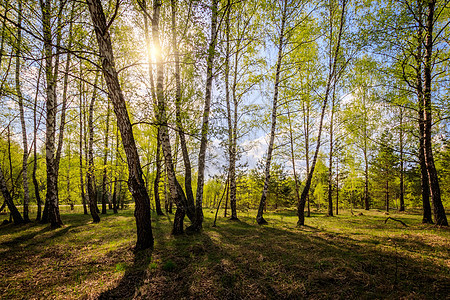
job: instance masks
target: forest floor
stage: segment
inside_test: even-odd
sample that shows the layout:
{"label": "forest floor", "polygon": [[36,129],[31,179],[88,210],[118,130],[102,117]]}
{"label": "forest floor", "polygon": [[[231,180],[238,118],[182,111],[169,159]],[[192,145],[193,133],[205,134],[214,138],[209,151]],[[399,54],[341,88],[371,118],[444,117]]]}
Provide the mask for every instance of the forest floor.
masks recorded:
{"label": "forest floor", "polygon": [[366,211],[354,210],[355,216],[346,210],[336,217],[326,217],[324,213],[314,213],[306,220],[307,226],[296,228],[296,213],[292,210],[268,212],[265,216],[270,225],[260,227],[256,224],[253,211],[239,212],[240,221],[230,221],[220,216],[216,227],[212,227],[213,211],[205,209],[204,230],[199,234],[175,237],[170,235],[172,216],[152,216],[155,240],[154,250],[134,255],[133,248],[136,239],[133,212],[129,210],[103,216],[100,224],[93,224],[89,216],[67,211],[62,212],[64,227],[51,231],[47,225],[32,223],[22,226],[6,225],[0,226],[0,299],[248,299],[448,299],[450,292],[450,229],[421,224],[421,215],[412,213],[391,213],[389,216],[402,220],[408,227],[392,220],[385,221],[388,216],[376,210]]}

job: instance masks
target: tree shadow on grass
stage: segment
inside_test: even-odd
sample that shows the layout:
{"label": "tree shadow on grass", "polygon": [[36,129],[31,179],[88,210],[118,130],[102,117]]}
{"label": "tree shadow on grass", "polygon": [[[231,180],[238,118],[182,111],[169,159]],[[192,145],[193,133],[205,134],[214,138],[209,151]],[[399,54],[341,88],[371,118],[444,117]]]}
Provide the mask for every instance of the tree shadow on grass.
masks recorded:
{"label": "tree shadow on grass", "polygon": [[147,276],[148,267],[152,259],[152,251],[150,250],[138,251],[140,252],[135,253],[133,264],[130,266],[125,266],[125,273],[118,284],[115,287],[104,292],[99,295],[98,299],[130,299],[134,297],[136,293],[143,284]]}
{"label": "tree shadow on grass", "polygon": [[[372,298],[429,298],[444,299],[448,294],[448,268],[428,260],[415,259],[411,255],[399,252],[394,248],[406,242],[410,248],[415,241],[396,241],[397,246],[390,240],[381,240],[379,244],[369,244],[353,238],[345,234],[338,234],[315,228],[294,228],[290,230],[254,225],[241,221],[223,223],[218,227],[208,229],[199,234],[190,236],[173,237],[167,234],[159,237],[154,255],[159,261],[157,268],[147,274],[141,273],[145,278],[140,280],[139,297],[147,299],[276,299],[302,299],[306,298],[323,299]],[[419,243],[415,246],[426,251],[433,251]],[[171,268],[165,268],[169,262],[173,264]]]}

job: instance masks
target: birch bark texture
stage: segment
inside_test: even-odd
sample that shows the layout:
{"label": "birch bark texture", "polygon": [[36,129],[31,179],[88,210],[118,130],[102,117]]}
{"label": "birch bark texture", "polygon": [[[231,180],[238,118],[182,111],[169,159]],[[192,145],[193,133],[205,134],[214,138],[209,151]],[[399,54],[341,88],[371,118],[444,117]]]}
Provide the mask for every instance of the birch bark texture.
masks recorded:
{"label": "birch bark texture", "polygon": [[98,45],[101,61],[103,74],[115,112],[117,123],[121,136],[124,150],[126,155],[129,173],[128,183],[130,191],[135,201],[135,215],[137,230],[137,240],[135,249],[140,250],[152,248],[154,243],[151,223],[150,206],[150,202],[143,178],[138,152],[133,134],[132,127],[128,114],[123,93],[119,82],[118,75],[115,65],[111,38],[102,5],[101,0],[87,0],[87,3],[94,28]]}

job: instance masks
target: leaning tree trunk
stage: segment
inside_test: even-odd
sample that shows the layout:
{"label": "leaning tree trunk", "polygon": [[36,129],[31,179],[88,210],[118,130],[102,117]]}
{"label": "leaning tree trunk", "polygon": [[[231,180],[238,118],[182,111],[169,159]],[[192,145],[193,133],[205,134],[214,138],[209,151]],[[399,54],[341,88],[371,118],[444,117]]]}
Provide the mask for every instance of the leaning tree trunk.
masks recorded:
{"label": "leaning tree trunk", "polygon": [[218,0],[212,0],[212,4],[211,9],[212,9],[211,26],[211,39],[209,43],[207,60],[206,83],[205,100],[203,114],[199,155],[198,162],[198,172],[197,183],[195,215],[194,223],[191,228],[195,231],[199,231],[202,227],[203,219],[203,212],[202,208],[203,200],[204,176],[206,157],[206,151],[208,139],[209,123],[209,118],[211,102],[213,74],[213,66],[215,55],[217,40],[218,26],[217,22],[218,8]]}
{"label": "leaning tree trunk", "polygon": [[10,212],[14,222],[15,225],[24,223],[24,219],[22,217],[20,213],[14,204],[12,197],[7,187],[5,178],[4,177],[3,172],[0,165],[0,189],[3,197]]}
{"label": "leaning tree trunk", "polygon": [[[300,202],[298,205],[298,219],[297,226],[304,226],[304,209],[307,196],[309,192],[310,187],[321,144],[321,138],[323,126],[323,121],[332,84],[336,85],[337,72],[336,72],[338,57],[340,50],[340,45],[344,24],[344,20],[345,8],[348,1],[344,0],[342,5],[342,9],[340,19],[339,29],[337,38],[336,47],[333,54],[332,51],[331,46],[330,47],[330,73],[329,73],[322,107],[319,125],[319,130],[318,134],[316,147],[312,162],[310,171],[307,175],[306,183],[301,195]],[[330,20],[332,17],[330,11]],[[330,45],[331,45],[332,41],[330,39]]]}
{"label": "leaning tree trunk", "polygon": [[424,144],[425,160],[428,176],[435,220],[436,224],[439,225],[448,226],[445,210],[442,203],[438,176],[434,161],[432,146],[432,135],[431,131],[432,127],[432,109],[431,92],[432,78],[433,42],[434,13],[436,1],[434,0],[430,0],[428,3],[428,12],[425,31],[426,35],[425,44],[424,67],[424,93],[423,97],[424,105]]}
{"label": "leaning tree trunk", "polygon": [[270,179],[270,168],[274,143],[277,117],[278,97],[280,78],[282,59],[283,54],[284,38],[284,33],[286,20],[287,2],[288,1],[284,1],[283,13],[282,15],[279,39],[278,42],[278,54],[276,66],[276,70],[274,88],[274,93],[272,107],[272,119],[270,137],[268,148],[267,156],[265,166],[265,177],[263,189],[256,218],[257,223],[260,225],[267,224],[267,221],[263,217],[264,208],[265,208]]}
{"label": "leaning tree trunk", "polygon": [[128,182],[130,191],[135,201],[135,213],[137,232],[137,237],[136,250],[152,248],[154,243],[151,225],[150,202],[143,178],[139,157],[133,134],[132,127],[128,114],[124,97],[119,81],[117,72],[115,66],[111,40],[101,0],[87,0],[90,14],[95,30],[97,40],[102,64],[102,69],[103,73],[113,105],[122,139],[123,145],[127,159],[129,174]]}
{"label": "leaning tree trunk", "polygon": [[94,188],[94,173],[95,169],[94,164],[93,147],[94,131],[93,124],[93,120],[94,106],[97,95],[98,72],[97,71],[94,84],[92,97],[89,106],[88,129],[89,136],[88,151],[88,165],[87,178],[89,201],[89,209],[94,223],[100,222],[100,218],[97,211],[97,207],[95,199],[96,199],[96,194]]}
{"label": "leaning tree trunk", "polygon": [[[51,0],[45,0],[41,2],[42,18],[42,22],[44,45],[46,84],[46,157],[47,173],[47,184],[46,203],[48,220],[50,223],[52,228],[57,228],[63,225],[60,216],[58,198],[58,185],[57,170],[55,154],[56,115],[57,108],[56,93],[58,58],[57,54],[55,60],[55,64],[53,67],[53,46],[51,24]],[[42,221],[46,221],[44,217]]]}
{"label": "leaning tree trunk", "polygon": [[22,132],[23,149],[22,168],[22,176],[24,193],[23,206],[23,217],[25,222],[29,222],[29,195],[28,172],[28,148],[26,126],[24,113],[23,98],[21,90],[20,77],[20,55],[22,39],[21,31],[22,17],[22,0],[18,0],[17,34],[16,49],[16,59],[15,80],[15,84],[19,107]]}

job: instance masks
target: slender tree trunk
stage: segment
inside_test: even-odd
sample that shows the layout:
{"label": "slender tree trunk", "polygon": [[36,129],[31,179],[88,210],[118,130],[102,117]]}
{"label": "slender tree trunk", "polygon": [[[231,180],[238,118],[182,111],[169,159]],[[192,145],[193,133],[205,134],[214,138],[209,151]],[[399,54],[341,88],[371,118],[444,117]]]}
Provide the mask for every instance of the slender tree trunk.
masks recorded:
{"label": "slender tree trunk", "polygon": [[16,47],[16,59],[15,80],[15,84],[19,107],[22,132],[23,149],[22,168],[22,176],[24,193],[23,208],[23,214],[24,222],[29,222],[29,195],[28,172],[28,147],[26,127],[24,112],[23,98],[21,90],[20,77],[20,62],[21,48],[22,38],[21,34],[22,18],[22,0],[18,0],[17,34]]}
{"label": "slender tree trunk", "polygon": [[[306,107],[305,106],[304,101],[302,104],[304,127],[305,139],[305,152],[306,170],[306,174],[309,174],[310,169],[309,160],[309,141],[310,111],[310,105],[309,101]],[[307,217],[310,217],[310,201],[309,192],[306,196],[307,206]],[[297,203],[300,205],[300,198]]]}
{"label": "slender tree trunk", "polygon": [[[227,113],[228,133],[228,142],[229,168],[228,173],[230,184],[233,180],[235,185],[235,159],[233,149],[233,138],[234,134],[233,129],[233,124],[231,111],[230,96],[230,86],[229,82],[230,64],[230,13],[231,9],[229,7],[226,14],[225,23],[226,47],[224,76],[225,90],[225,96]],[[235,196],[232,192],[231,198],[235,197],[230,202],[236,201]],[[227,1],[227,6],[230,7],[230,1]],[[231,219],[233,219],[233,207]],[[238,47],[237,45],[236,54],[238,51]],[[237,219],[237,214],[235,216]],[[233,189],[235,189],[234,185]]]}
{"label": "slender tree trunk", "polygon": [[45,62],[46,84],[46,152],[47,174],[47,185],[46,204],[48,215],[48,220],[44,217],[42,218],[44,222],[49,221],[52,228],[57,228],[62,226],[59,210],[58,195],[58,187],[57,168],[55,154],[56,115],[57,106],[56,91],[58,60],[58,54],[55,58],[55,64],[53,65],[53,48],[51,24],[51,0],[41,0],[42,20],[44,44]]}
{"label": "slender tree trunk", "polygon": [[33,116],[33,127],[34,131],[33,138],[33,153],[34,157],[33,164],[32,179],[34,187],[35,194],[37,206],[37,210],[36,221],[41,221],[42,211],[42,201],[40,195],[40,187],[36,176],[37,166],[37,130],[38,126],[37,115],[37,108],[39,89],[40,81],[41,77],[42,65],[41,65],[39,70],[36,88],[36,92],[34,101]]}
{"label": "slender tree trunk", "polygon": [[386,194],[385,199],[386,211],[389,212],[389,182],[387,179],[385,189],[385,196]]}
{"label": "slender tree trunk", "polygon": [[174,54],[175,64],[175,75],[176,93],[175,97],[176,117],[176,123],[178,134],[180,141],[183,159],[185,170],[185,187],[187,202],[187,210],[194,214],[195,212],[195,208],[194,197],[192,187],[192,177],[191,164],[187,147],[187,144],[182,123],[181,114],[181,105],[182,99],[181,90],[180,67],[179,51],[178,48],[176,26],[176,16],[177,0],[171,0],[171,4],[172,40],[172,46]]}
{"label": "slender tree trunk", "polygon": [[403,131],[403,108],[400,108],[400,125],[399,123],[400,129],[399,137],[400,139],[400,206],[399,211],[405,211],[404,196],[404,158]]}
{"label": "slender tree trunk", "polygon": [[[340,17],[340,22],[336,46],[333,54],[331,46],[330,48],[330,71],[327,82],[325,94],[321,111],[319,126],[319,130],[318,134],[316,147],[311,166],[311,168],[307,176],[305,186],[302,192],[300,202],[298,206],[298,219],[297,226],[304,226],[304,208],[307,196],[309,192],[314,171],[316,165],[319,152],[321,144],[321,138],[323,126],[323,121],[332,84],[336,85],[337,72],[336,71],[337,65],[338,55],[340,51],[340,45],[344,24],[344,17],[347,1],[345,0],[342,3],[342,9]],[[330,45],[333,43],[330,39]],[[332,17],[330,11],[330,19]]]}
{"label": "slender tree trunk", "polygon": [[336,215],[340,214],[339,213],[339,161],[337,161],[336,164]]}
{"label": "slender tree trunk", "polygon": [[129,174],[128,182],[130,191],[135,201],[135,213],[137,232],[136,250],[141,250],[153,247],[154,242],[151,225],[150,202],[143,178],[139,157],[133,134],[132,127],[128,114],[124,97],[119,81],[117,72],[115,66],[112,45],[102,5],[100,0],[87,0],[91,18],[94,26],[102,63],[102,69],[103,73],[113,105],[122,139],[123,145],[127,159]]}
{"label": "slender tree trunk", "polygon": [[[138,3],[143,11],[144,25],[144,31],[146,43],[148,51],[147,53],[148,65],[148,71],[150,82],[151,94],[154,107],[157,107],[157,102],[153,72],[152,59],[150,50],[152,45],[150,34],[149,17],[148,13],[147,4],[145,0],[138,0]],[[161,154],[160,156],[161,143],[160,130],[158,126],[157,132],[156,159],[156,173],[153,185],[154,189],[156,211],[158,215],[164,215],[161,209],[160,197],[159,190],[159,184],[161,176]],[[157,122],[159,118],[156,109],[155,112],[155,118]]]}
{"label": "slender tree trunk", "polygon": [[270,180],[270,167],[271,163],[275,137],[277,116],[278,98],[281,68],[283,52],[284,42],[285,29],[287,6],[287,0],[285,0],[283,4],[283,9],[280,29],[280,33],[278,41],[278,54],[276,66],[276,70],[274,88],[274,93],[272,107],[272,122],[270,136],[266,161],[265,168],[265,177],[264,184],[259,206],[258,211],[256,218],[257,224],[262,225],[267,224],[267,221],[263,217],[263,212],[266,205],[266,201]]}
{"label": "slender tree trunk", "polygon": [[370,209],[369,188],[369,170],[368,147],[368,143],[367,122],[367,112],[365,88],[364,87],[363,96],[363,106],[364,111],[363,130],[364,146],[363,150],[364,160],[364,204],[365,210],[369,210]]}
{"label": "slender tree trunk", "polygon": [[96,193],[94,189],[94,173],[95,169],[94,165],[93,146],[94,133],[93,122],[94,106],[97,95],[97,86],[99,73],[96,72],[95,80],[94,84],[92,97],[89,106],[88,129],[89,136],[88,151],[88,168],[87,175],[89,202],[89,209],[94,223],[100,222],[100,218],[97,211],[96,203],[94,199],[96,198]]}
{"label": "slender tree trunk", "polygon": [[198,168],[197,186],[196,195],[196,206],[194,222],[191,228],[194,231],[201,231],[203,220],[203,212],[202,208],[203,202],[204,175],[206,160],[206,153],[208,138],[210,109],[211,103],[212,92],[213,70],[217,41],[218,25],[217,21],[218,11],[218,0],[212,0],[211,8],[212,12],[211,19],[211,39],[209,43],[207,60],[206,81],[205,101],[204,106],[201,131],[200,150],[199,149]]}
{"label": "slender tree trunk", "polygon": [[[229,187],[231,215],[231,220],[238,220],[237,213],[237,183],[236,172],[237,150],[237,139],[238,131],[237,133],[238,117],[238,100],[236,94],[238,74],[239,57],[241,48],[241,39],[238,38],[236,42],[235,58],[234,62],[233,81],[232,89],[233,109],[233,115],[231,132],[230,145],[230,171]],[[227,3],[228,7],[227,14],[227,30],[228,34],[227,39],[227,45],[229,45],[229,16],[231,12],[232,3],[229,0]],[[229,122],[231,122],[231,112],[229,112]],[[229,100],[228,98],[227,103],[227,109],[228,111]],[[230,54],[229,48],[227,56],[228,58]],[[228,80],[228,75],[226,79]]]}
{"label": "slender tree trunk", "polygon": [[107,212],[107,194],[106,190],[107,172],[108,150],[109,136],[109,132],[110,110],[110,102],[108,97],[107,111],[106,120],[105,140],[104,149],[103,167],[102,188],[102,214],[106,214]]}
{"label": "slender tree trunk", "polygon": [[118,170],[119,148],[119,132],[117,127],[116,134],[116,151],[115,160],[115,173],[114,184],[113,195],[112,199],[113,213],[116,214],[118,213],[117,188],[118,182],[118,178],[117,174]]}
{"label": "slender tree trunk", "polygon": [[71,152],[70,143],[68,143],[67,152],[68,159],[67,176],[67,203],[71,204],[70,205],[71,210],[74,210],[74,204],[71,200],[70,194],[71,186],[70,174],[71,164]]}
{"label": "slender tree trunk", "polygon": [[168,124],[166,108],[166,104],[164,98],[163,82],[164,80],[163,65],[159,37],[159,24],[161,4],[161,0],[155,0],[153,6],[152,32],[153,36],[153,44],[156,50],[156,64],[157,72],[156,91],[158,119],[160,133],[161,144],[164,156],[166,167],[167,182],[169,186],[169,190],[171,202],[175,202],[179,211],[174,219],[172,234],[176,235],[184,233],[183,224],[184,216],[187,211],[189,219],[193,220],[194,218],[187,209],[186,198],[176,178],[171,149],[170,139],[168,129]]}
{"label": "slender tree trunk", "polygon": [[[157,215],[161,215],[160,216],[164,215],[161,208],[161,204],[159,192],[159,184],[161,176],[161,146],[160,139],[161,138],[157,137],[156,154],[156,172],[154,182],[154,186],[155,204]],[[157,135],[159,135],[159,127],[157,130]]]}
{"label": "slender tree trunk", "polygon": [[13,199],[7,187],[5,178],[4,177],[3,172],[0,165],[0,189],[2,193],[2,195],[10,212],[14,222],[16,225],[24,223],[24,219],[22,217],[20,213],[14,204]]}
{"label": "slender tree trunk", "polygon": [[429,183],[435,221],[437,225],[448,226],[448,223],[445,211],[442,202],[438,176],[434,161],[434,158],[432,148],[432,109],[431,92],[432,78],[433,42],[434,13],[436,2],[435,0],[428,0],[428,11],[426,23],[425,38],[424,72],[424,93],[423,97],[424,105],[424,143],[425,161],[427,169]]}
{"label": "slender tree trunk", "polygon": [[416,87],[418,99],[418,109],[419,131],[419,157],[421,177],[421,185],[423,212],[422,224],[423,223],[433,224],[430,200],[430,190],[427,170],[425,161],[424,130],[425,132],[424,121],[424,102],[422,73],[423,53],[422,45],[423,43],[423,35],[422,16],[423,12],[422,1],[418,1],[418,22],[420,23],[418,27],[417,49],[416,58]]}
{"label": "slender tree trunk", "polygon": [[228,177],[227,182],[228,188],[226,190],[225,202],[224,213],[224,218],[228,217],[227,216],[228,205],[229,199],[229,184],[230,186],[229,182],[230,180]]}
{"label": "slender tree trunk", "polygon": [[287,111],[289,126],[289,136],[290,148],[291,160],[293,171],[294,180],[295,184],[295,189],[296,201],[298,204],[300,200],[299,185],[299,184],[297,176],[295,160],[294,145],[294,140],[293,133],[292,122],[289,105],[287,105]]}
{"label": "slender tree trunk", "polygon": [[333,204],[332,199],[333,185],[332,181],[333,177],[333,149],[334,151],[333,145],[334,147],[333,140],[333,132],[335,105],[335,86],[333,86],[333,91],[331,107],[330,125],[329,132],[330,140],[329,159],[329,163],[328,184],[328,216],[333,216]]}
{"label": "slender tree trunk", "polygon": [[11,184],[11,188],[10,192],[12,197],[15,197],[16,193],[15,186],[15,182],[13,176],[12,156],[11,145],[11,132],[10,125],[8,125],[7,128],[7,139],[8,153],[9,173],[9,180]]}
{"label": "slender tree trunk", "polygon": [[[79,133],[80,137],[79,142],[79,162],[80,182],[80,186],[81,196],[83,207],[83,211],[86,216],[88,214],[85,191],[83,171],[83,142],[84,138],[83,131],[83,117],[84,109],[83,107],[84,103],[83,98],[83,94],[84,88],[81,80],[80,79],[79,86],[79,91],[80,95],[79,104],[79,123],[80,129]],[[81,61],[80,64],[80,78],[82,78],[82,72]]]}
{"label": "slender tree trunk", "polygon": [[[69,82],[69,78],[71,59],[71,52],[68,52],[65,66],[65,70],[63,82],[63,86],[62,103],[60,119],[59,133],[57,146],[55,158],[55,164],[57,177],[58,179],[59,167],[64,139],[64,133],[66,122],[66,118],[67,102],[68,98],[67,94]],[[72,20],[75,12],[74,6],[76,2],[72,2],[71,17],[71,21],[69,25],[69,29],[68,44],[67,48],[71,49],[72,46],[73,24]],[[58,34],[58,39],[61,40],[61,30],[59,27]],[[62,10],[65,1],[61,1],[60,8]],[[57,53],[58,58],[60,50],[58,46]],[[61,24],[61,15],[58,20]],[[57,73],[56,69],[54,73]]]}

